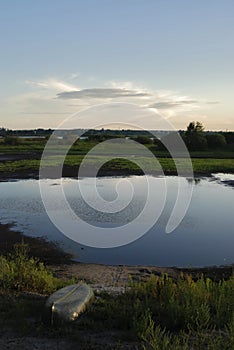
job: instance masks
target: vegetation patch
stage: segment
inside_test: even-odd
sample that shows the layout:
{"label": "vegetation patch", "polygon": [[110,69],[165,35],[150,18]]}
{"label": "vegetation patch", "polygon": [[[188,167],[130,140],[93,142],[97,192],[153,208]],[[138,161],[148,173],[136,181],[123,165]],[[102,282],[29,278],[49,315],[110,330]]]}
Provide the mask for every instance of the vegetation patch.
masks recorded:
{"label": "vegetation patch", "polygon": [[[143,174],[142,170],[137,165],[135,161],[140,161],[144,169],[145,173],[150,174],[160,173],[160,169],[155,169],[150,157],[146,157],[144,152],[138,148],[135,155],[133,144],[126,142],[129,138],[144,145],[160,162],[163,172],[167,175],[173,175],[177,173],[176,167],[170,153],[164,145],[168,143],[173,145],[174,139],[174,133],[163,133],[160,139],[154,138],[152,134],[146,131],[122,130],[91,130],[85,133],[85,139],[78,139],[70,147],[64,160],[62,155],[67,149],[67,145],[74,140],[75,130],[66,130],[61,135],[61,139],[54,139],[54,145],[51,141],[50,154],[45,160],[43,157],[43,166],[54,170],[62,164],[63,166],[63,176],[72,177],[77,176],[78,169],[84,157],[94,146],[99,145],[99,154],[90,157],[86,165],[87,175],[90,176],[90,169],[95,169],[100,163],[105,165],[99,170],[99,175],[122,175]],[[203,125],[199,122],[190,122],[185,131],[180,131],[179,133],[185,144],[190,154],[192,161],[194,173],[208,175],[214,172],[227,172],[234,173],[234,132],[205,132]],[[0,141],[0,152],[3,156],[3,160],[0,164],[0,172],[2,178],[19,177],[39,177],[40,159],[48,138],[51,134],[53,130],[38,130],[38,136],[44,135],[45,138],[20,138],[16,135],[22,136],[20,131],[5,130],[3,127],[0,131],[3,137]],[[186,165],[185,154],[176,154],[176,164],[180,164],[180,171],[186,175],[187,169]],[[103,141],[107,140],[117,138],[121,141],[115,143],[115,147],[109,148]],[[121,158],[121,156],[128,156],[129,160]],[[108,160],[111,152],[112,161]]]}
{"label": "vegetation patch", "polygon": [[144,349],[164,350],[187,349],[193,350],[204,349],[232,349],[234,344],[234,301],[233,297],[234,279],[234,275],[226,281],[214,282],[207,278],[201,277],[195,282],[190,275],[182,276],[176,281],[166,275],[160,276],[151,276],[147,282],[131,283],[131,288],[123,294],[115,298],[105,294],[101,296],[96,305],[90,312],[88,316],[80,325],[80,327],[92,329],[94,330],[98,328],[100,332],[105,330],[115,329],[122,330],[128,333],[129,338],[139,342]]}
{"label": "vegetation patch", "polygon": [[32,257],[28,257],[28,246],[23,243],[15,244],[13,253],[11,253],[7,256],[0,256],[0,286],[3,290],[24,291],[36,292],[42,294],[49,294],[62,287],[68,283],[64,280],[58,279],[54,277],[52,273],[46,268],[44,264],[37,259]]}
{"label": "vegetation patch", "polygon": [[95,303],[87,313],[76,321],[61,328],[57,327],[46,327],[41,320],[41,316],[45,299],[42,295],[26,294],[30,291],[46,295],[67,284],[74,283],[74,280],[66,280],[55,278],[49,270],[41,263],[37,259],[29,258],[27,254],[27,247],[22,244],[15,246],[14,253],[7,257],[0,256],[0,319],[3,327],[10,327],[20,336],[24,336],[66,339],[89,349],[124,349],[183,350],[198,350],[202,349],[215,350],[232,350],[234,345],[234,300],[233,296],[234,284],[234,274],[225,280],[221,279],[212,280],[201,276],[194,280],[190,275],[182,274],[177,278],[172,278],[165,274],[158,276],[152,275],[145,281],[129,281],[129,286],[124,293],[116,296],[106,293],[98,294]]}

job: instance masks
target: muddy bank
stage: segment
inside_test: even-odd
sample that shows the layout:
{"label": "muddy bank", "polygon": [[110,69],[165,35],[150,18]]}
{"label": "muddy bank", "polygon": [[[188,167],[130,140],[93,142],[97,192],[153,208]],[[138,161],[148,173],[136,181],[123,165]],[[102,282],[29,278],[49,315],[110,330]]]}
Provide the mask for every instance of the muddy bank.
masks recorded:
{"label": "muddy bank", "polygon": [[[0,182],[2,181],[34,179],[39,179],[39,171],[34,169],[23,169],[10,172],[0,172]],[[162,174],[159,172],[150,172],[144,173],[140,170],[124,169],[114,169],[116,170],[108,169],[99,169],[97,176],[101,177],[134,176],[150,175],[155,176],[159,176]],[[67,178],[73,178],[77,179],[79,167],[75,166],[68,166],[64,165],[63,168],[62,177]],[[50,174],[46,176],[46,178],[55,179],[59,178],[58,177],[59,172],[57,168],[58,167],[54,167],[49,170]],[[87,177],[93,177],[93,169],[87,169],[85,175]],[[167,172],[169,171],[164,171],[164,175],[172,176],[176,175],[177,177],[177,172],[173,171]],[[195,176],[209,176],[212,174],[208,172],[204,173],[199,173]],[[183,175],[186,176],[186,173]]]}
{"label": "muddy bank", "polygon": [[12,253],[14,249],[14,245],[17,244],[23,243],[28,245],[28,252],[29,256],[32,256],[37,258],[41,261],[48,265],[53,264],[53,265],[62,264],[68,264],[72,263],[72,256],[69,254],[63,251],[59,245],[53,242],[49,241],[45,238],[41,237],[36,238],[27,236],[20,232],[12,231],[13,225],[7,224],[0,224],[0,254],[5,255]]}
{"label": "muddy bank", "polygon": [[184,269],[186,268],[167,267],[145,266],[106,265],[81,263],[74,263],[74,264],[55,266],[50,267],[55,276],[62,278],[71,278],[73,277],[80,278],[90,284],[96,292],[100,292],[104,291],[113,294],[118,294],[125,291],[130,282],[146,281],[151,275],[159,276],[163,274],[166,274],[176,280],[182,275],[192,275],[193,279],[195,280],[199,278],[203,275],[205,278],[209,278],[216,281],[229,279],[232,274],[234,266],[217,266],[202,268],[192,268]]}

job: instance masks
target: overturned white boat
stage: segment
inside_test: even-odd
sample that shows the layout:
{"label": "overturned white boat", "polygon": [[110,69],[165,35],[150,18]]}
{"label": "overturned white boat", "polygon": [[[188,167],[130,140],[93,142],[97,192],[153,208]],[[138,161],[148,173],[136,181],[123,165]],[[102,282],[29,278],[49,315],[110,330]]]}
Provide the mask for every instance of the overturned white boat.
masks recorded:
{"label": "overturned white boat", "polygon": [[67,286],[57,291],[48,297],[45,305],[44,320],[52,325],[59,323],[68,322],[74,321],[76,319],[83,313],[85,312],[87,308],[94,300],[94,295],[93,291],[86,283],[80,283]]}

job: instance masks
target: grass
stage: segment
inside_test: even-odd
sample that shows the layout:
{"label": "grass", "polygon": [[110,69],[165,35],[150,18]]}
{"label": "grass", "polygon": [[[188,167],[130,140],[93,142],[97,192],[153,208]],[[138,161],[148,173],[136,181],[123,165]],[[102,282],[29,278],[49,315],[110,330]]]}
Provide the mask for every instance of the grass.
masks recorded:
{"label": "grass", "polygon": [[9,154],[9,153],[14,154],[21,154],[22,152],[26,154],[28,153],[36,152],[42,152],[45,146],[46,142],[45,140],[41,139],[40,141],[30,140],[22,140],[19,144],[15,145],[11,145],[5,144],[4,145],[3,140],[0,140],[0,153]]}
{"label": "grass", "polygon": [[40,164],[40,160],[32,159],[23,159],[21,160],[13,161],[9,161],[0,163],[0,172],[5,173],[12,173],[27,170],[34,170],[38,171]]}
{"label": "grass", "polygon": [[[22,154],[20,153],[29,154],[41,154],[43,151],[47,141],[43,139],[37,140],[20,140],[20,144],[14,145],[4,144],[0,138],[0,153],[5,154]],[[190,152],[191,158],[199,158],[222,159],[234,159],[234,152],[229,149],[216,150],[192,151]],[[94,147],[98,144],[98,141],[92,140],[79,140],[70,148],[69,153],[71,155],[84,155]],[[154,144],[144,145],[146,147],[156,156],[160,158],[166,158],[170,157],[170,153],[166,150],[159,150]],[[66,142],[61,141],[55,141],[55,147],[50,146],[51,151],[56,153],[59,146],[61,149],[66,146]],[[125,144],[124,147],[124,153],[128,153],[128,149],[133,152],[132,146]],[[118,142],[115,147],[112,151],[120,152],[123,148],[119,148]],[[138,152],[139,155],[139,149]]]}
{"label": "grass", "polygon": [[222,172],[226,173],[231,172],[229,173],[234,173],[234,159],[221,159],[201,158],[193,158],[192,160],[193,168],[195,173],[209,173]]}
{"label": "grass", "polygon": [[[7,177],[17,174],[20,178],[20,174],[38,174],[40,163],[40,158],[47,140],[34,141],[30,140],[25,140],[16,145],[6,145],[0,141],[0,153],[20,156],[22,159],[5,161],[0,163],[0,173]],[[99,149],[100,155],[90,157],[87,167],[94,168],[100,161],[104,164],[101,170],[102,174],[118,173],[125,174],[140,174],[141,172],[138,166],[132,161],[119,158],[121,154],[130,156],[134,150],[134,146],[130,145],[124,143],[124,149],[122,143],[117,143],[113,149],[111,149],[111,155],[114,151],[116,157],[112,161],[108,161],[108,156],[110,149],[103,144],[99,144]],[[234,173],[234,153],[229,150],[211,150],[209,151],[192,151],[191,155],[193,167],[195,173],[209,174],[213,172],[229,172]],[[95,146],[97,145],[97,141],[80,140],[71,147],[63,164],[67,169],[64,176],[76,176],[78,168],[85,154]],[[176,169],[175,164],[167,151],[158,150],[155,145],[147,145],[147,147],[159,161],[165,174],[176,174]],[[58,144],[57,140],[54,149],[51,145],[50,155],[46,160],[44,166],[55,167],[63,163],[63,158],[58,153],[60,148],[61,153],[66,146],[62,141]],[[145,172],[150,173],[155,172],[151,159],[144,156],[138,148],[137,155],[131,160],[139,160],[143,165]],[[186,162],[182,154],[177,160],[181,168],[181,172],[187,173]]]}
{"label": "grass", "polygon": [[[116,158],[109,162],[106,156],[97,156],[95,157],[90,157],[86,167],[92,169],[98,166],[99,162],[105,163],[101,169],[104,174],[110,172],[117,173],[121,171],[126,174],[137,174],[141,173],[139,166],[134,162],[119,158]],[[227,172],[234,173],[234,159],[224,159],[202,158],[193,158],[192,161],[194,173],[208,174],[218,172]],[[21,159],[23,160],[9,161],[0,163],[0,173],[10,175],[15,173],[22,174],[20,173],[31,172],[38,173],[40,165],[40,160],[34,159]],[[176,167],[172,158],[158,158],[160,164],[163,170],[167,174],[176,174]],[[78,155],[68,155],[64,161],[64,165],[71,168],[74,168],[74,174],[76,174],[76,170],[82,162],[83,156]],[[134,159],[140,161],[145,172],[149,174],[151,173],[155,173],[155,169],[150,158],[139,157]],[[62,162],[62,157],[55,156],[51,156],[45,161],[45,166],[56,167]],[[187,170],[186,164],[186,160],[182,158],[178,158],[177,160],[180,165],[180,171],[186,174]]]}
{"label": "grass", "polygon": [[144,349],[162,350],[191,349],[189,350],[208,349],[213,350],[224,349],[229,350],[233,349],[234,343],[234,300],[233,296],[234,284],[234,275],[227,281],[212,282],[214,281],[200,277],[196,282],[189,276],[183,276],[176,281],[166,276],[159,277],[153,276],[146,282],[142,283],[132,283],[130,290],[116,298],[107,295],[103,295],[84,322],[80,327],[98,329],[100,332],[109,329],[119,329],[127,331],[130,339],[134,340],[138,339]]}
{"label": "grass", "polygon": [[141,335],[143,342],[143,349],[148,350],[150,349],[155,350],[202,350],[206,349],[211,350],[232,350],[234,345],[233,338],[233,334],[234,332],[232,323],[225,328],[226,332],[219,332],[215,331],[194,333],[187,333],[182,332],[175,334],[168,332],[165,328],[163,329],[159,326],[155,326],[155,323],[149,315],[147,327]]}
{"label": "grass", "polygon": [[0,287],[4,290],[11,290],[20,292],[23,291],[36,292],[42,294],[49,294],[62,287],[66,285],[66,281],[55,278],[51,272],[45,267],[44,263],[40,262],[38,259],[28,256],[28,245],[23,243],[15,244],[14,251],[6,256],[0,255]]}
{"label": "grass", "polygon": [[[201,276],[195,280],[189,275],[182,275],[176,279],[171,278],[166,275],[156,276],[152,275],[146,282],[129,282],[129,287],[123,294],[116,296],[103,293],[96,298],[96,302],[85,315],[75,322],[62,327],[48,328],[41,321],[41,315],[46,298],[42,296],[35,298],[33,294],[25,294],[25,292],[34,292],[46,295],[65,285],[76,282],[72,280],[66,281],[54,277],[50,271],[40,262],[36,259],[28,257],[28,247],[24,244],[17,244],[13,253],[7,256],[0,256],[0,323],[2,327],[12,327],[18,335],[28,335],[36,337],[64,338],[80,344],[86,344],[83,349],[124,349],[124,343],[133,344],[135,349],[160,350],[221,350],[219,349],[230,350],[234,348],[234,275],[225,280],[216,281]],[[98,346],[97,333],[102,340],[104,333],[111,345],[103,348],[103,344]]]}

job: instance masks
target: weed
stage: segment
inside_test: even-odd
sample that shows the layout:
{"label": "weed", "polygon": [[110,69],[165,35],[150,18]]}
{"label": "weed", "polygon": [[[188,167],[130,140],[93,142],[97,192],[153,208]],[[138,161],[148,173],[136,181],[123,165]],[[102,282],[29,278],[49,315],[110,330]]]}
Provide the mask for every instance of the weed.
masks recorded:
{"label": "weed", "polygon": [[28,256],[28,246],[23,243],[19,243],[14,246],[14,252],[9,255],[8,257],[0,256],[0,285],[3,289],[8,290],[8,289],[20,291],[32,291],[44,294],[48,294],[65,285],[65,281],[55,278],[51,272],[47,270],[43,263],[36,259],[31,257],[30,259]]}

